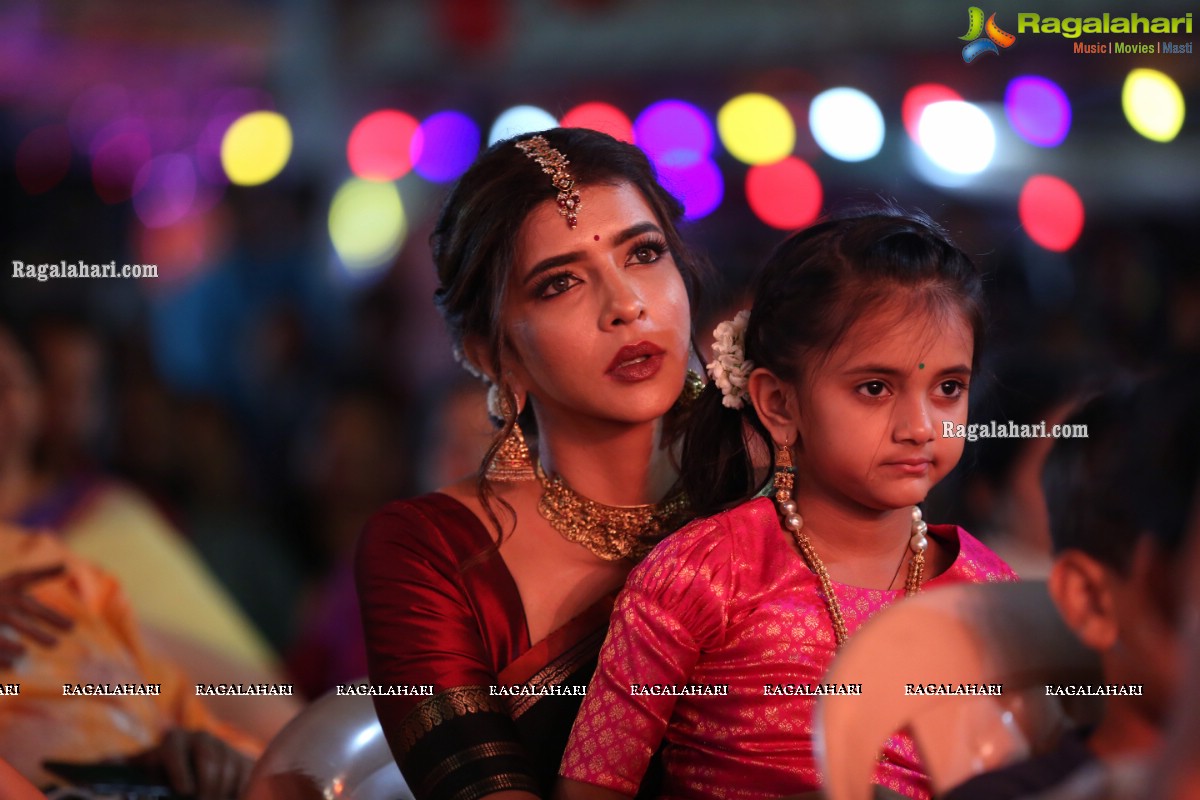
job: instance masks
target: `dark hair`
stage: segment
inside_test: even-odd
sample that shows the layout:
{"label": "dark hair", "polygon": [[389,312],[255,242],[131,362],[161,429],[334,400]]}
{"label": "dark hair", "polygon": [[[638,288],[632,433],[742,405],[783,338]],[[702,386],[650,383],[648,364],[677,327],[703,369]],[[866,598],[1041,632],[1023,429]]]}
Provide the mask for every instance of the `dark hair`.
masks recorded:
{"label": "dark hair", "polygon": [[[886,206],[860,210],[820,222],[787,238],[768,259],[756,279],[754,300],[744,339],[745,356],[756,367],[765,367],[783,380],[798,384],[838,346],[855,322],[872,308],[896,300],[899,290],[906,290],[905,302],[943,314],[961,312],[973,330],[977,363],[984,331],[981,277],[968,256],[950,241],[947,234],[928,217]],[[750,454],[754,451],[753,437],[760,437],[768,450],[774,450],[771,438],[748,400],[739,414],[723,406],[721,391],[711,382],[693,407],[682,453],[682,483],[698,514],[708,515],[750,496],[757,487]]]}
{"label": "dark hair", "polygon": [[1180,555],[1195,501],[1200,465],[1200,364],[1195,361],[1172,368],[1136,384],[1126,379],[1084,404],[1065,424],[1087,426],[1087,437],[1057,440],[1050,454],[1043,474],[1055,553],[1067,549],[1080,550],[1121,574],[1125,574],[1140,534],[1153,535],[1167,556]]}
{"label": "dark hair", "polygon": [[[502,303],[513,267],[518,233],[527,216],[539,205],[558,196],[549,176],[515,144],[540,134],[569,160],[568,169],[577,185],[584,188],[582,216],[587,217],[586,186],[628,183],[638,189],[659,222],[694,309],[706,266],[689,252],[676,227],[683,215],[683,205],[660,185],[652,165],[640,149],[603,133],[587,129],[559,128],[500,141],[488,148],[456,184],[445,201],[430,241],[439,281],[435,301],[445,320],[455,346],[461,348],[466,337],[476,336],[487,342],[487,363],[473,365],[499,376],[506,345],[501,320]],[[480,470],[479,493],[490,516],[496,521],[487,502],[490,491],[483,474],[512,427],[508,421],[485,457]],[[519,421],[526,433],[536,431],[531,409],[527,406]]]}

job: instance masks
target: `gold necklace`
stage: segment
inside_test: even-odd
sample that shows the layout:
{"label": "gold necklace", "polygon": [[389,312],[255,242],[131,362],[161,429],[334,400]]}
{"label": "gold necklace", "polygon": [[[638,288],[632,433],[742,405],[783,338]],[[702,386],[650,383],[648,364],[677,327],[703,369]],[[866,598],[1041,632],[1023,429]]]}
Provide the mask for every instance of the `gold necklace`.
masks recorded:
{"label": "gold necklace", "polygon": [[536,474],[544,490],[538,505],[539,514],[567,540],[581,545],[602,559],[613,561],[625,558],[641,559],[666,534],[681,524],[690,507],[682,491],[659,503],[633,506],[608,506],[586,498],[567,486],[560,476],[548,477],[538,461],[536,465]]}
{"label": "gold necklace", "polygon": [[[839,648],[848,637],[845,620],[833,589],[827,569],[813,547],[807,535],[803,530],[803,520],[792,497],[795,470],[789,446],[776,444],[776,471],[774,477],[775,499],[783,527],[790,532],[808,566],[816,574],[835,633],[836,644]],[[914,554],[910,562],[905,584],[905,595],[910,597],[920,592],[925,562],[925,552],[928,548],[927,525],[923,520],[920,508],[913,505],[911,534],[908,545]]]}

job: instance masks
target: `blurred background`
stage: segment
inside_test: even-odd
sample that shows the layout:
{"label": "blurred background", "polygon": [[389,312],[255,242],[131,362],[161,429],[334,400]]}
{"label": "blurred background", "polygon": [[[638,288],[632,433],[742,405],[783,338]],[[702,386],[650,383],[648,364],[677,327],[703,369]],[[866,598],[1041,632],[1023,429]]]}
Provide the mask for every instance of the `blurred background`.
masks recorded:
{"label": "blurred background", "polygon": [[[1200,197],[1199,54],[1076,54],[1074,43],[1195,43],[1194,34],[1035,34],[1018,32],[1018,12],[1071,18],[1099,14],[1094,3],[1060,0],[980,8],[993,26],[975,26],[967,4],[944,2],[753,0],[162,0],[5,0],[0,7],[0,316],[43,387],[41,426],[27,425],[28,461],[61,502],[10,503],[4,514],[26,524],[62,523],[86,502],[78,487],[116,482],[145,498],[246,616],[265,649],[309,695],[364,672],[347,559],[367,515],[390,499],[427,490],[473,469],[489,438],[481,391],[456,365],[431,300],[435,282],[426,239],[444,193],[484,146],[500,137],[561,124],[601,128],[644,148],[687,209],[686,237],[714,263],[721,277],[698,310],[698,344],[743,301],[747,278],[782,236],[825,212],[882,197],[926,211],[944,224],[986,272],[993,320],[983,370],[972,387],[975,418],[1036,422],[1115,364],[1135,369],[1175,353],[1200,351]],[[970,445],[964,464],[934,499],[931,519],[952,519],[981,534],[1040,540],[1022,505],[1028,455],[1017,441]],[[156,264],[158,278],[39,281],[12,276],[11,262]],[[1123,3],[1120,14],[1180,18],[1194,8],[1186,2]]]}

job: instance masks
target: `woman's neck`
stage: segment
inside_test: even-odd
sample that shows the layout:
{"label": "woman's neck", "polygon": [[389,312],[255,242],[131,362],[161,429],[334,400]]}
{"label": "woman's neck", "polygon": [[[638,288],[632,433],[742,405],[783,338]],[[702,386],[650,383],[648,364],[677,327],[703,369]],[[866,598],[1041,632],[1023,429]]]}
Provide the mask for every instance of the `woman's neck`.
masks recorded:
{"label": "woman's neck", "polygon": [[575,491],[592,500],[607,505],[628,506],[659,502],[676,482],[677,474],[669,449],[661,446],[662,426],[661,419],[639,424],[618,424],[606,421],[580,422],[573,420],[569,430],[563,425],[546,424],[539,418],[538,452],[541,463],[547,473],[559,475]]}

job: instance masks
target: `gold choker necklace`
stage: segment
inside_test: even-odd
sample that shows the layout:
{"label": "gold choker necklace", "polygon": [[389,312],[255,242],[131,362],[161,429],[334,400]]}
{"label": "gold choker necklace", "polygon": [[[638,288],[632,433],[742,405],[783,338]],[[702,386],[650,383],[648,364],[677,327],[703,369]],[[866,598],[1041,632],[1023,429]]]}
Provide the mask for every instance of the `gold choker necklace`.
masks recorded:
{"label": "gold choker necklace", "polygon": [[627,558],[641,559],[665,535],[681,524],[690,507],[682,491],[659,503],[633,506],[610,506],[588,499],[567,486],[560,476],[548,477],[538,461],[536,465],[536,474],[544,490],[538,505],[539,513],[567,540],[581,545],[600,558],[611,561]]}

